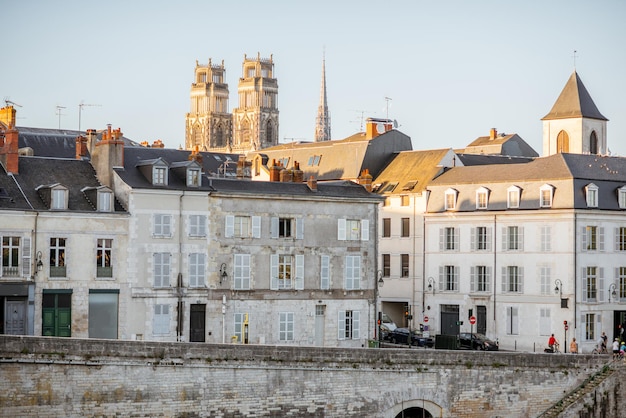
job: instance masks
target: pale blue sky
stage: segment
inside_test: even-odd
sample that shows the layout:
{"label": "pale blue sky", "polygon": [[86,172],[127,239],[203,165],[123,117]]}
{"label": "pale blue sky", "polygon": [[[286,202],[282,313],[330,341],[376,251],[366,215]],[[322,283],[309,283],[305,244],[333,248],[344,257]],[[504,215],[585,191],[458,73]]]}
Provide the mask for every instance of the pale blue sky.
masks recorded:
{"label": "pale blue sky", "polygon": [[599,109],[608,119],[608,144],[613,154],[626,155],[626,0],[437,1],[405,0],[375,2],[370,0],[264,1],[68,1],[0,0],[3,40],[0,73],[0,98],[19,103],[17,126],[58,128],[57,105],[63,106],[60,128],[77,129],[80,102],[101,105],[82,108],[81,128],[103,129],[109,123],[135,141],[162,139],[169,148],[184,145],[184,123],[196,61],[225,62],[231,110],[237,106],[237,84],[244,56],[273,56],[279,85],[280,141],[312,140],[319,98],[322,56],[325,49],[328,97],[333,139],[342,139],[360,130],[360,116],[386,117],[386,97],[390,97],[388,115],[399,122],[399,130],[412,137],[414,149],[462,147],[495,127],[499,132],[516,133],[542,154],[542,117],[547,115],[574,68],[573,50],[577,50],[576,69]]}

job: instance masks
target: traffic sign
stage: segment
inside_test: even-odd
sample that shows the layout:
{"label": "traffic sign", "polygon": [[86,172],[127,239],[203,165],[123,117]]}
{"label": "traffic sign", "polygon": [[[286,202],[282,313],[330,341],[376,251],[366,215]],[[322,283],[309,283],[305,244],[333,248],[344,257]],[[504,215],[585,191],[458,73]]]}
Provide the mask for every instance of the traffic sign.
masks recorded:
{"label": "traffic sign", "polygon": [[471,316],[469,319],[470,324],[472,324],[472,325],[476,323],[476,318],[475,316]]}
{"label": "traffic sign", "polygon": [[424,316],[424,322],[427,323],[429,319],[428,316]]}

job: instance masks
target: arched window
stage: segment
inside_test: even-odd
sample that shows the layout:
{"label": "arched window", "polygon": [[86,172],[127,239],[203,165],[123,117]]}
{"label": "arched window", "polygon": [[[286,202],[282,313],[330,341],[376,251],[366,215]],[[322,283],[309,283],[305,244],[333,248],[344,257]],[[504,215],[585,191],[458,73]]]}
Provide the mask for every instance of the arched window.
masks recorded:
{"label": "arched window", "polygon": [[247,145],[250,143],[251,139],[250,125],[249,121],[247,119],[243,120],[241,124],[240,137],[239,139],[240,143],[239,145]]}
{"label": "arched window", "polygon": [[217,127],[215,134],[214,146],[217,147],[223,147],[227,144],[224,143],[224,130],[222,125],[221,125]]}
{"label": "arched window", "polygon": [[592,131],[592,132],[590,136],[589,150],[590,154],[598,154],[598,141],[597,136],[595,131]]}
{"label": "arched window", "polygon": [[267,144],[273,144],[274,142],[274,133],[273,126],[271,122],[272,121],[268,121],[266,125],[266,138]]}
{"label": "arched window", "polygon": [[564,131],[560,131],[558,135],[557,134],[556,151],[558,153],[568,153],[569,151],[569,138],[568,134]]}

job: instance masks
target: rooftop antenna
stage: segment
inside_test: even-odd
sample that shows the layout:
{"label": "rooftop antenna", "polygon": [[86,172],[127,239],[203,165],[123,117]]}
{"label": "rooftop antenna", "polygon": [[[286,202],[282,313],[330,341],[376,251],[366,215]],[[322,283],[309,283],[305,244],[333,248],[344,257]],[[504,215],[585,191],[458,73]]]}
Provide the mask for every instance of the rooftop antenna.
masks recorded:
{"label": "rooftop antenna", "polygon": [[[364,114],[366,111],[364,110],[353,110],[356,112],[360,113],[359,122],[359,132],[363,132],[364,118]],[[368,111],[367,111],[368,113],[373,113]],[[350,121],[353,122],[355,121]]]}
{"label": "rooftop antenna", "polygon": [[56,107],[56,114],[58,115],[59,121],[59,129],[61,129],[61,122],[62,110],[60,109],[65,109],[66,107],[58,105]]}
{"label": "rooftop antenna", "polygon": [[574,50],[573,53],[573,59],[574,67],[574,71],[576,71],[576,62],[577,54],[577,50]]}
{"label": "rooftop antenna", "polygon": [[78,130],[80,133],[81,129],[81,120],[82,108],[88,106],[92,106],[90,107],[97,106],[102,106],[99,104],[87,104],[83,102],[85,101],[81,101],[79,105],[79,117]]}
{"label": "rooftop antenna", "polygon": [[6,107],[12,105],[18,107],[22,107],[22,106],[8,99],[10,98],[6,97],[4,99]]}
{"label": "rooftop antenna", "polygon": [[385,97],[386,105],[386,119],[389,119],[389,115],[388,113],[389,107],[389,103],[392,99],[389,97]]}

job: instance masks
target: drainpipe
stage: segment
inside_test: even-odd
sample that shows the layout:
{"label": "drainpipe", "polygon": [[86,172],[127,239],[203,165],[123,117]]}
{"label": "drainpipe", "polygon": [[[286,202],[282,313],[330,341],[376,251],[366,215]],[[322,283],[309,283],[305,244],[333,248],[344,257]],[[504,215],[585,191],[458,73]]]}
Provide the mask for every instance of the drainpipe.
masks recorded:
{"label": "drainpipe", "polygon": [[179,257],[178,264],[179,272],[177,276],[176,291],[178,299],[177,308],[177,341],[181,341],[183,336],[184,314],[183,289],[182,257],[183,249],[182,245],[184,224],[182,206],[183,196],[184,198],[184,189],[179,197],[179,249],[178,253]]}
{"label": "drainpipe", "polygon": [[497,337],[497,324],[496,320],[497,318],[497,314],[496,310],[497,306],[496,299],[497,279],[497,216],[498,215],[494,214],[493,225],[494,230],[493,233],[493,261],[494,269],[493,292],[493,311],[494,329]]}
{"label": "drainpipe", "polygon": [[577,215],[574,211],[574,224],[573,237],[574,235],[573,244],[573,262],[574,294],[574,298],[573,302],[574,304],[574,319],[573,317],[574,328],[573,333],[575,334],[577,326],[577,299],[576,301],[577,293],[577,250],[576,252],[577,244]]}

